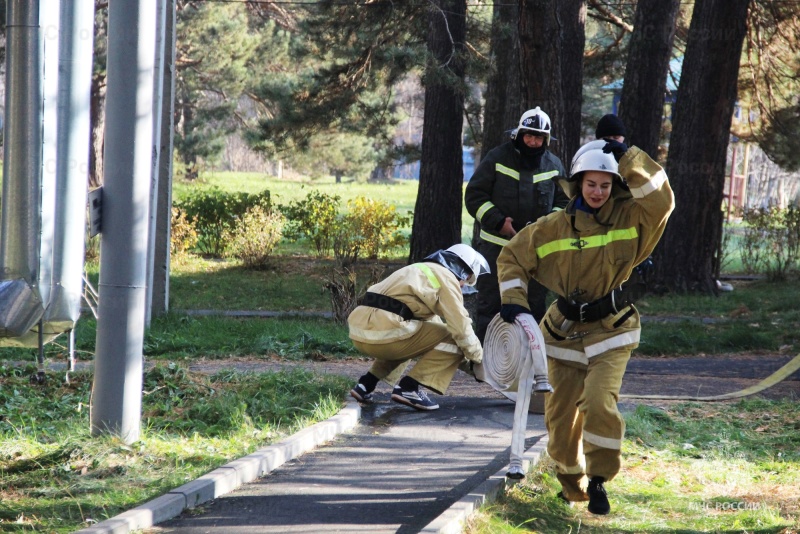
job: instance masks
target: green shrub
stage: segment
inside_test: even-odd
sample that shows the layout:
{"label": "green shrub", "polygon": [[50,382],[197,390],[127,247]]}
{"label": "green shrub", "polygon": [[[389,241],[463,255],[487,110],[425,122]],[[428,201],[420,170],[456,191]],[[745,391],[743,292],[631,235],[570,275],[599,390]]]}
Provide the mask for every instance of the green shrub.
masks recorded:
{"label": "green shrub", "polygon": [[282,214],[275,212],[270,213],[264,208],[258,205],[249,209],[237,222],[234,228],[226,231],[226,253],[230,256],[240,259],[246,268],[258,269],[266,267],[273,250],[282,237],[283,228],[285,223],[285,218]]}
{"label": "green shrub", "polygon": [[776,207],[745,209],[742,216],[745,226],[741,249],[742,263],[748,273],[765,272],[769,280],[776,281],[785,280],[788,272],[797,268],[798,259],[800,259],[800,208],[792,205],[785,209]]}
{"label": "green shrub", "polygon": [[323,257],[329,254],[332,249],[335,237],[340,220],[338,214],[339,207],[341,203],[341,197],[337,195],[330,195],[316,191],[311,191],[304,199],[292,202],[279,208],[288,220],[285,230],[285,234],[288,239],[296,240],[302,238],[308,238],[313,244],[318,257]]}
{"label": "green shrub", "polygon": [[189,221],[182,209],[173,206],[172,211],[170,240],[171,254],[177,257],[182,256],[186,254],[197,245],[199,237],[196,230]]}
{"label": "green shrub", "polygon": [[399,231],[404,227],[408,226],[411,220],[411,216],[402,216],[397,213],[395,206],[383,201],[370,199],[360,196],[348,202],[348,213],[343,222],[345,226],[352,227],[353,231],[361,237],[361,250],[367,258],[376,259],[381,252],[385,252],[397,247],[406,246],[407,238]]}
{"label": "green shrub", "polygon": [[237,221],[251,208],[259,205],[267,211],[271,211],[270,193],[266,190],[257,194],[238,192],[232,193],[223,191],[216,187],[209,190],[191,192],[184,201],[178,202],[176,206],[185,212],[186,216],[196,230],[199,236],[197,247],[200,252],[219,257],[223,255],[226,246],[225,239],[226,231],[234,228]]}

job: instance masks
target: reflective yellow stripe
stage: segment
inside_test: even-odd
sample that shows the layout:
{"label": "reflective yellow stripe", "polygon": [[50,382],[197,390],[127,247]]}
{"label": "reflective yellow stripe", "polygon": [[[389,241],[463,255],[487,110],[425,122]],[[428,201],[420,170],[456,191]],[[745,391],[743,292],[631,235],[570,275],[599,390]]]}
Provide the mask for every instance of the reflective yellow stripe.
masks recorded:
{"label": "reflective yellow stripe", "polygon": [[504,246],[509,243],[509,240],[504,239],[494,235],[488,233],[481,229],[480,237],[485,241],[502,246]]}
{"label": "reflective yellow stripe", "polygon": [[507,175],[514,179],[519,180],[519,172],[505,166],[499,163],[496,163],[495,170],[500,173]]}
{"label": "reflective yellow stripe", "polygon": [[534,175],[533,178],[533,182],[536,183],[545,180],[550,179],[559,175],[558,171],[554,170]]}
{"label": "reflective yellow stripe", "polygon": [[440,287],[440,283],[438,279],[430,268],[430,267],[422,263],[413,264],[422,271],[426,276],[434,289],[438,289]]}
{"label": "reflective yellow stripe", "polygon": [[543,258],[552,253],[562,251],[577,249],[592,248],[605,246],[615,241],[629,240],[638,238],[638,233],[635,226],[627,229],[613,230],[604,235],[591,236],[584,238],[562,239],[550,242],[541,246],[536,249],[538,258]]}
{"label": "reflective yellow stripe", "polygon": [[480,221],[485,213],[495,206],[494,205],[494,204],[490,202],[486,202],[477,210],[476,214],[476,218]]}

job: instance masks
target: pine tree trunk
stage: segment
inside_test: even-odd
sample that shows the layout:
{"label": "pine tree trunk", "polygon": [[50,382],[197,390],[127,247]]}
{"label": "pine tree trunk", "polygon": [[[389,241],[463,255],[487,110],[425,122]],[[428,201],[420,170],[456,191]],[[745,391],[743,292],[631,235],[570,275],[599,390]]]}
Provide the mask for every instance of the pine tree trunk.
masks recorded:
{"label": "pine tree trunk", "polygon": [[628,132],[626,142],[640,148],[657,159],[662,123],[666,82],[680,4],[680,0],[639,0],[634,17],[634,27],[630,42],[624,81],[621,97],[619,116],[625,124]]}
{"label": "pine tree trunk", "polygon": [[418,261],[434,251],[461,242],[461,222],[463,177],[462,158],[462,131],[464,107],[464,55],[466,0],[433,0],[434,7],[429,16],[429,30],[427,44],[431,57],[423,82],[425,86],[425,99],[419,187],[415,208],[410,245],[410,262]]}
{"label": "pine tree trunk", "polygon": [[667,289],[679,292],[717,293],[714,276],[722,231],[723,215],[721,210],[726,166],[726,151],[729,140],[731,121],[736,99],[740,56],[745,32],[749,0],[697,0],[694,8],[674,113],[666,170],[676,196],[676,208],[656,253],[656,279]]}
{"label": "pine tree trunk", "polygon": [[580,120],[583,61],[583,50],[585,39],[584,28],[586,8],[584,0],[519,0],[519,25],[522,102],[526,110],[538,106],[551,118],[552,134],[559,139],[549,147],[567,166],[580,143]]}
{"label": "pine tree trunk", "polygon": [[581,145],[582,103],[583,79],[583,60],[585,39],[586,2],[581,0],[558,1],[560,25],[563,33],[561,58],[562,62],[562,92],[564,100],[563,119],[563,128],[557,136],[559,140],[557,144],[561,149],[562,160],[568,173],[571,158]]}
{"label": "pine tree trunk", "polygon": [[[520,74],[518,24],[518,8],[515,4],[495,3],[493,12],[491,46],[492,70],[487,83],[484,112],[483,133],[480,150],[481,159],[491,150],[509,139],[507,131],[515,127],[524,110],[520,98]],[[475,161],[476,167],[479,161]]]}

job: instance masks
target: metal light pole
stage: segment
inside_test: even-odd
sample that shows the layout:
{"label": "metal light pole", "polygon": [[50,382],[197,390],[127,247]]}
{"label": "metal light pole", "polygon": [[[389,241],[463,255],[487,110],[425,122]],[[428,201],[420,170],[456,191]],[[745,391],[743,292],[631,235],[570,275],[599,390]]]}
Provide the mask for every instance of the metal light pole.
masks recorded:
{"label": "metal light pole", "polygon": [[91,430],[93,435],[112,432],[128,444],[136,441],[140,435],[147,262],[152,161],[155,39],[157,6],[153,0],[115,0],[109,3],[108,30],[106,121],[99,300],[94,383],[91,412]]}

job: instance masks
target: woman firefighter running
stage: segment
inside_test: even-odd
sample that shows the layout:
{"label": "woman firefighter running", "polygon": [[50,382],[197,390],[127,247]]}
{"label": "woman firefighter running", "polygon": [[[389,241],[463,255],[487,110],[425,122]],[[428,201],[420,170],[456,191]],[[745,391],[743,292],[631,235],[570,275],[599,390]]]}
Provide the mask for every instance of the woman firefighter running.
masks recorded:
{"label": "woman firefighter running", "polygon": [[[565,210],[553,213],[522,229],[503,249],[497,261],[502,302],[501,317],[511,322],[518,313],[529,313],[526,290],[532,277],[559,296],[540,323],[546,346],[550,383],[555,390],[546,399],[545,416],[549,437],[548,452],[557,465],[557,476],[562,486],[561,497],[568,501],[589,501],[589,512],[606,515],[611,509],[603,484],[613,479],[620,469],[620,451],[625,425],[617,407],[623,375],[632,350],[639,345],[640,318],[631,298],[621,287],[637,265],[649,256],[660,239],[674,206],[674,198],[665,171],[643,151],[616,141],[599,140],[588,143],[579,149],[573,160],[569,178],[562,185],[571,199]],[[588,475],[588,489],[582,483]]]}

